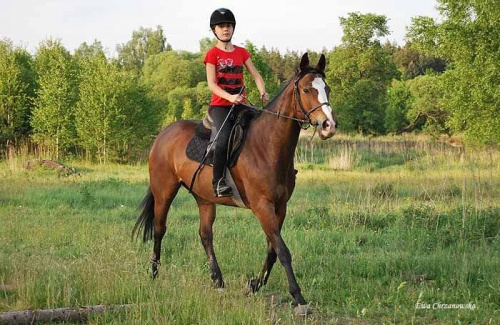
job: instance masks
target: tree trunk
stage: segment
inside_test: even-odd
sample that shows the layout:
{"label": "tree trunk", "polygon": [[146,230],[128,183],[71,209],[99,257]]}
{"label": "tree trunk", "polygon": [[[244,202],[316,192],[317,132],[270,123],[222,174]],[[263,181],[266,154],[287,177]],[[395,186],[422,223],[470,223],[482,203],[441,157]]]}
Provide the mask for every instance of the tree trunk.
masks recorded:
{"label": "tree trunk", "polygon": [[127,305],[115,305],[109,306],[103,305],[89,306],[77,308],[59,308],[55,309],[33,310],[0,313],[0,324],[28,324],[50,322],[77,322],[86,321],[91,314],[100,314],[107,311],[127,309],[133,306],[129,304]]}

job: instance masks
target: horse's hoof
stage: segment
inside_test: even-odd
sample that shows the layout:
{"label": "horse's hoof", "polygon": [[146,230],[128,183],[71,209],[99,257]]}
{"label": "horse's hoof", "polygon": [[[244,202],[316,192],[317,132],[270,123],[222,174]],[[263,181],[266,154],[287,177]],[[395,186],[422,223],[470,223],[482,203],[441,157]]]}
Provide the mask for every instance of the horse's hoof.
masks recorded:
{"label": "horse's hoof", "polygon": [[214,282],[216,282],[216,286],[218,289],[222,289],[225,288],[225,284],[223,280],[221,279],[218,280]]}
{"label": "horse's hoof", "polygon": [[252,279],[248,281],[246,286],[244,287],[243,292],[245,296],[249,296],[255,293],[258,289],[256,289],[257,287],[257,279]]}
{"label": "horse's hoof", "polygon": [[307,316],[311,314],[312,314],[312,310],[309,307],[309,305],[302,305],[298,304],[294,309],[297,316]]}
{"label": "horse's hoof", "polygon": [[256,293],[260,288],[260,284],[259,279],[252,279],[248,281],[248,286],[251,291],[251,293]]}

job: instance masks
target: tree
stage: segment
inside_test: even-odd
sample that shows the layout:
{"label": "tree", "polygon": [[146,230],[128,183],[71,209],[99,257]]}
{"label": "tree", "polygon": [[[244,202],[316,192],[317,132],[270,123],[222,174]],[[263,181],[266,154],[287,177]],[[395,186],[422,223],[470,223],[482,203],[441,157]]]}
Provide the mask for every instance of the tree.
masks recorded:
{"label": "tree", "polygon": [[388,90],[386,101],[385,124],[386,131],[398,133],[409,130],[410,123],[407,118],[407,113],[411,106],[413,99],[411,92],[406,81],[393,80],[391,86]]}
{"label": "tree", "polygon": [[148,57],[171,50],[170,45],[166,44],[166,39],[163,33],[163,30],[161,26],[157,26],[156,30],[140,27],[139,30],[133,32],[131,40],[125,44],[119,45],[117,46],[118,58],[118,62],[127,70],[139,74],[145,63]]}
{"label": "tree", "polygon": [[449,117],[449,113],[443,106],[443,91],[441,79],[441,76],[437,75],[424,75],[408,81],[409,88],[413,99],[410,108],[406,114],[408,120],[415,124],[420,121],[425,132],[436,136],[442,133],[450,133],[445,123]]}
{"label": "tree", "polygon": [[26,137],[30,134],[31,128],[29,121],[32,110],[32,105],[35,89],[35,85],[34,74],[32,68],[32,57],[27,51],[21,48],[15,48],[9,40],[0,41],[0,146],[10,147],[9,150],[14,150],[19,140]]}
{"label": "tree", "polygon": [[168,93],[167,98],[167,109],[165,121],[165,124],[182,119],[184,107],[184,102],[192,96],[196,96],[196,93],[191,88],[183,87],[177,87]]}
{"label": "tree", "polygon": [[89,157],[96,153],[100,162],[106,163],[109,153],[110,142],[112,144],[112,135],[121,108],[118,103],[123,92],[120,81],[119,71],[114,67],[108,64],[102,52],[92,53],[89,55],[85,55],[80,62],[81,68],[80,99],[76,106],[75,119],[76,130],[78,134],[79,144],[85,148]]}
{"label": "tree", "polygon": [[420,51],[426,54],[436,54],[438,51],[439,36],[438,31],[438,25],[434,19],[429,17],[422,16],[418,16],[411,19],[411,25],[407,29],[406,38],[411,47]]}
{"label": "tree", "polygon": [[78,79],[76,65],[73,59],[67,50],[61,44],[59,40],[55,41],[51,39],[41,42],[35,57],[35,66],[37,74],[37,82],[39,86],[37,92],[37,96],[34,101],[35,106],[31,123],[33,130],[35,141],[48,147],[57,158],[59,158],[59,154],[73,144],[75,136],[73,108],[78,98]]}
{"label": "tree", "polygon": [[77,63],[81,61],[86,61],[84,60],[89,59],[97,57],[105,58],[106,56],[102,45],[100,41],[95,40],[93,44],[89,45],[85,42],[83,43],[75,50],[74,57]]}
{"label": "tree", "polygon": [[351,130],[366,134],[379,134],[384,131],[384,93],[380,88],[380,84],[374,81],[366,79],[360,79],[351,87],[345,99],[339,106],[340,125],[345,124],[344,129]]}
{"label": "tree", "polygon": [[[276,75],[274,75],[269,67],[265,62],[259,51],[257,49],[251,42],[247,41],[245,48],[250,52],[252,62],[262,77],[264,81],[267,92],[272,96],[278,92],[279,88],[279,81]],[[246,91],[246,95],[249,102],[253,104],[258,106],[262,105],[261,102],[260,93],[252,77],[245,68],[244,76]]]}
{"label": "tree", "polygon": [[217,44],[217,39],[215,38],[211,38],[205,37],[199,41],[200,53],[203,57],[211,48]]}
{"label": "tree", "polygon": [[147,60],[143,70],[143,83],[147,85],[151,91],[152,95],[166,102],[166,98],[169,92],[178,87],[184,87],[189,88],[194,87],[200,82],[206,80],[205,68],[201,60],[190,60],[183,58],[181,54],[173,51],[169,51],[156,55],[152,56]]}
{"label": "tree", "polygon": [[122,71],[116,66],[108,62],[102,51],[92,51],[80,61],[81,68],[80,99],[76,107],[76,114],[75,123],[78,134],[79,143],[86,149],[89,156],[97,156],[99,162],[106,163],[111,158],[130,157],[133,153],[132,147],[142,147],[144,139],[149,140],[149,135],[157,129],[159,121],[151,111],[152,104],[148,101],[144,90],[137,85],[137,79]]}
{"label": "tree", "polygon": [[343,44],[354,47],[359,49],[363,49],[378,42],[378,38],[386,36],[390,33],[387,24],[387,19],[384,15],[368,14],[362,14],[358,12],[348,13],[348,17],[340,17],[340,24],[343,30],[344,34],[342,38]]}
{"label": "tree", "polygon": [[446,67],[446,61],[443,59],[435,56],[431,54],[427,54],[423,51],[419,49],[419,46],[414,46],[411,42],[407,42],[404,47],[396,50],[393,55],[393,60],[401,74],[401,79],[406,80],[412,79],[420,75],[423,75],[427,73],[441,73],[445,71]]}
{"label": "tree", "polygon": [[408,34],[410,40],[425,49],[433,48],[438,55],[447,59],[450,63],[448,69],[442,76],[443,106],[449,113],[449,117],[446,123],[454,132],[463,132],[465,140],[470,143],[496,145],[500,144],[500,86],[500,27],[500,7],[495,0],[438,0],[440,13],[443,17],[442,22],[438,24],[430,18],[422,17],[413,23]]}
{"label": "tree", "polygon": [[384,16],[369,14],[350,13],[347,18],[340,18],[344,31],[343,43],[330,54],[327,72],[327,80],[332,89],[331,102],[339,120],[340,128],[345,131],[353,131],[365,133],[380,133],[384,132],[385,97],[387,88],[393,78],[397,76],[397,71],[389,52],[381,46],[378,37],[387,35],[388,31],[386,24],[387,20]]}

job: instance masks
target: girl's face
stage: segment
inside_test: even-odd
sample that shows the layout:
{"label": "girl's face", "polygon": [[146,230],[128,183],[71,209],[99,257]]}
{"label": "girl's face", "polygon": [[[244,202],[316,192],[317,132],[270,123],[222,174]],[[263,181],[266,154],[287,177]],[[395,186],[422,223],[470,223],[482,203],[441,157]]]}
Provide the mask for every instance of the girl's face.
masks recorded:
{"label": "girl's face", "polygon": [[234,28],[232,24],[228,23],[224,23],[215,26],[215,32],[219,39],[223,41],[230,41],[234,31]]}

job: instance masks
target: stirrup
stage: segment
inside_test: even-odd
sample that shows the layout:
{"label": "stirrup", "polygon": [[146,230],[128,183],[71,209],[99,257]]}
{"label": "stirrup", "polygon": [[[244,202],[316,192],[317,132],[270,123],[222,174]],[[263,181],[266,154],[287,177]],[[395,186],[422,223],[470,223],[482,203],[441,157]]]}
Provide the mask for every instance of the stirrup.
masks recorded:
{"label": "stirrup", "polygon": [[224,178],[221,178],[217,183],[214,189],[214,193],[216,197],[228,197],[233,196],[232,188],[228,185],[226,183]]}

